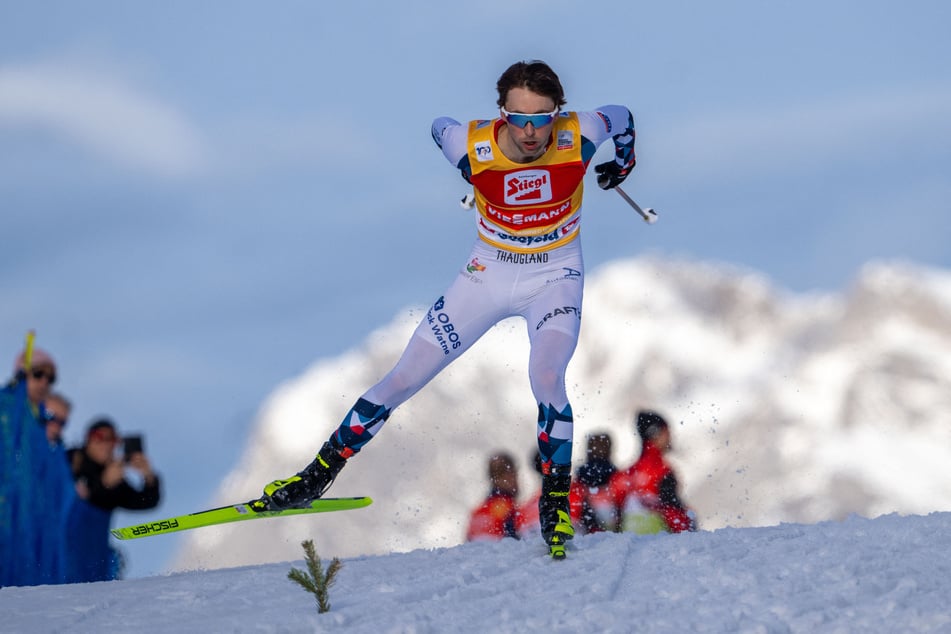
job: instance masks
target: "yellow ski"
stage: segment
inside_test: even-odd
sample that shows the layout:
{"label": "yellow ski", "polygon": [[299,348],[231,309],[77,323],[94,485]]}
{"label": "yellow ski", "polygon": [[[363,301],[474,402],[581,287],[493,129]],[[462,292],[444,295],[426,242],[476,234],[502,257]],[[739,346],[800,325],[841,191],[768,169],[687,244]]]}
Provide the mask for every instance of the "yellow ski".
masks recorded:
{"label": "yellow ski", "polygon": [[111,530],[112,535],[118,539],[127,540],[240,521],[356,509],[371,505],[372,499],[368,497],[351,497],[349,498],[326,498],[313,500],[308,507],[279,510],[256,510],[251,506],[254,501],[211,509],[203,511]]}

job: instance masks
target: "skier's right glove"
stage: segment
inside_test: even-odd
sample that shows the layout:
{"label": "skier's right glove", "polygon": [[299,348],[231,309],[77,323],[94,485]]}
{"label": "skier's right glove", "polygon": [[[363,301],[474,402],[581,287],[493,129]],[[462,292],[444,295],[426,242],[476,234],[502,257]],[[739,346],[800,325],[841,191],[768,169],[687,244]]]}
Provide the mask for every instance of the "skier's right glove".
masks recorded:
{"label": "skier's right glove", "polygon": [[605,190],[611,189],[622,183],[634,167],[634,163],[627,167],[623,167],[614,160],[611,160],[604,163],[599,164],[595,167],[595,171],[598,175],[597,180],[599,187]]}

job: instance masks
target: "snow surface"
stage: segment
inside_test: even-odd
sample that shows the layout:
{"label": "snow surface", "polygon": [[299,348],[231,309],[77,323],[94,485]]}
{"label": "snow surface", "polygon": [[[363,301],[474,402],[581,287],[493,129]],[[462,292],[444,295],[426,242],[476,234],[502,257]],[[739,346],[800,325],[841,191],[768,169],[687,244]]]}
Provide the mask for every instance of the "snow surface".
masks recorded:
{"label": "snow surface", "polygon": [[[872,520],[853,516],[842,521],[755,528],[729,528],[676,535],[601,534],[575,538],[567,561],[555,562],[546,557],[541,539],[474,543],[448,548],[345,559],[330,594],[331,611],[318,615],[313,597],[286,578],[291,567],[306,569],[303,561],[175,574],[104,583],[0,589],[0,632],[310,632],[345,631],[349,633],[622,632],[676,633],[691,632],[951,632],[951,513],[935,513],[925,516],[886,515]],[[309,522],[315,532],[320,529],[321,517],[262,520],[262,522]],[[334,553],[321,552],[319,536],[314,543],[325,564]]]}

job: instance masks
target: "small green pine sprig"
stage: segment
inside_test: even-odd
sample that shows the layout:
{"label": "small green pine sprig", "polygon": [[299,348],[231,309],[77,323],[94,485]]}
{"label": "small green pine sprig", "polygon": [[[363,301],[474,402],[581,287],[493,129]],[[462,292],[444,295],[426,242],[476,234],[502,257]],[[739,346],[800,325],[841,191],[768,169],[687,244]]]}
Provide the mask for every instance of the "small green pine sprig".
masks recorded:
{"label": "small green pine sprig", "polygon": [[330,605],[328,593],[335,580],[336,575],[342,566],[341,561],[335,557],[325,571],[317,554],[312,540],[307,540],[301,543],[305,553],[305,559],[309,574],[293,567],[288,574],[288,578],[297,583],[303,588],[315,596],[319,613],[324,613],[330,610]]}

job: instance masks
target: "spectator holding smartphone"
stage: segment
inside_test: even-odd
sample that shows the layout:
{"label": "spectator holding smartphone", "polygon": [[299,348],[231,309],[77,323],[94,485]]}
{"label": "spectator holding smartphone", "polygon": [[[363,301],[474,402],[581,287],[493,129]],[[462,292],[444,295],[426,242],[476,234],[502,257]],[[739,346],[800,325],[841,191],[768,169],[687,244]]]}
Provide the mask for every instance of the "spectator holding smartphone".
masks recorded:
{"label": "spectator holding smartphone", "polygon": [[[154,508],[160,502],[160,481],[141,445],[141,438],[129,443],[129,452],[123,456],[117,450],[122,442],[113,421],[101,417],[87,428],[84,446],[68,451],[68,457],[79,497],[70,514],[67,531],[69,541],[67,575],[70,582],[100,581],[120,578],[121,562],[117,552],[109,544],[109,532],[112,513],[115,509],[142,510]],[[126,478],[126,469],[133,469],[142,476],[142,488],[135,488]]]}

